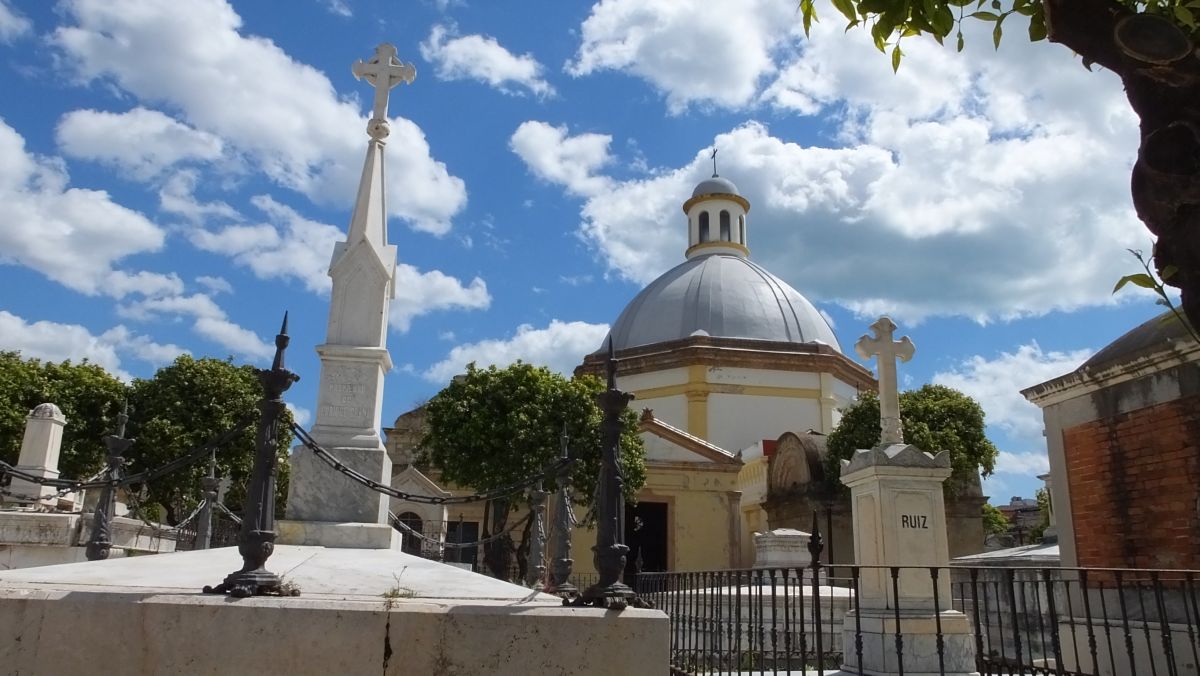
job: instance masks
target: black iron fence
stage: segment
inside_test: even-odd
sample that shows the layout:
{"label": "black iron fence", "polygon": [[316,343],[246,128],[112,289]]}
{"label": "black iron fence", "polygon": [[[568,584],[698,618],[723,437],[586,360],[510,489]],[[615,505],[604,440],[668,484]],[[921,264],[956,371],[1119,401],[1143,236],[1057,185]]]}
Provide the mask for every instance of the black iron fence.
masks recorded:
{"label": "black iron fence", "polygon": [[[218,518],[214,513],[212,520],[212,530],[210,548],[228,547],[237,545],[241,525],[229,519]],[[199,548],[197,532],[193,523],[185,527],[176,530],[176,551],[190,551]]]}
{"label": "black iron fence", "polygon": [[865,653],[883,653],[896,672],[914,671],[919,661],[932,667],[921,671],[946,674],[956,657],[966,651],[975,653],[975,668],[982,674],[1051,674],[1071,676],[1195,676],[1200,662],[1200,605],[1196,581],[1200,571],[1055,568],[933,568],[837,566],[828,577],[822,566],[680,573],[642,573],[636,582],[640,594],[670,616],[672,671],[681,674],[785,673],[817,668],[857,671]]}

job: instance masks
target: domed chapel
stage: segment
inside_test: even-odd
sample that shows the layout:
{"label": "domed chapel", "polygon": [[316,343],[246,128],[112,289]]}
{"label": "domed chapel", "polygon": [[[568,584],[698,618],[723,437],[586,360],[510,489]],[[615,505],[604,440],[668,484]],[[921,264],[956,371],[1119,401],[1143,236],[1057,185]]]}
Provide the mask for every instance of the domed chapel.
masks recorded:
{"label": "domed chapel", "polygon": [[[732,181],[715,175],[699,183],[683,205],[689,239],[683,262],[649,284],[628,303],[595,353],[588,355],[575,371],[604,377],[610,338],[618,361],[617,386],[637,397],[630,405],[642,411],[640,429],[646,450],[646,483],[626,515],[625,541],[631,548],[628,566],[641,565],[642,570],[705,570],[752,566],[755,560],[752,533],[767,530],[768,460],[778,440],[782,448],[808,430],[827,435],[860,391],[876,389],[873,374],[844,355],[828,322],[801,293],[750,259],[748,214],[751,206]],[[433,506],[392,501],[391,508],[408,526],[444,542],[471,542],[487,530],[481,505]],[[409,463],[425,428],[423,407],[400,415],[386,432],[386,445],[394,463],[393,487],[426,495],[448,495],[469,490],[441,485]],[[593,573],[590,549],[596,538],[593,530],[574,532],[575,572]],[[478,551],[468,550],[454,560],[477,563]],[[406,537],[405,544],[420,554],[420,542]]]}
{"label": "domed chapel", "polygon": [[750,259],[748,217],[751,205],[731,181],[715,174],[699,183],[682,206],[689,238],[684,261],[650,283],[623,309],[599,350],[587,356],[575,372],[603,376],[610,339],[618,362],[617,387],[637,396],[631,405],[642,410],[640,433],[646,445],[647,482],[626,517],[626,542],[645,570],[694,570],[749,566],[754,562],[751,532],[768,530],[765,514],[767,459],[777,440],[787,432],[828,434],[839,420],[839,411],[855,400],[859,391],[876,389],[872,373],[845,356],[828,322],[801,293]]}

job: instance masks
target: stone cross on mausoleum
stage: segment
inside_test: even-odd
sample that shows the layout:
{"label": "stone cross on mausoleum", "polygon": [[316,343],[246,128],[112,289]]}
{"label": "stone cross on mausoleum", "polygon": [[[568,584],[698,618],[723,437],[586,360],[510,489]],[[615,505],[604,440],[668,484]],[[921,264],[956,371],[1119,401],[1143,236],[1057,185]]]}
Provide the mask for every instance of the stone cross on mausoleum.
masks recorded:
{"label": "stone cross on mausoleum", "polygon": [[365,62],[360,60],[353,64],[352,71],[356,79],[364,79],[375,88],[372,117],[368,123],[368,133],[373,139],[381,140],[391,133],[387,121],[387,109],[390,90],[401,82],[410,84],[415,80],[416,72],[414,65],[403,63],[398,59],[396,47],[388,43],[383,43],[376,48],[374,57]]}
{"label": "stone cross on mausoleum", "polygon": [[877,357],[881,427],[880,445],[904,444],[903,431],[899,407],[896,360],[907,363],[915,353],[915,348],[911,340],[906,336],[897,341],[893,341],[893,333],[897,327],[890,318],[883,316],[869,327],[876,333],[874,337],[863,335],[855,344],[856,353],[865,361]]}
{"label": "stone cross on mausoleum", "polygon": [[[854,530],[855,563],[861,566],[854,609],[846,614],[843,634],[844,646],[861,646],[861,650],[845,650],[843,670],[880,676],[895,674],[943,674],[947,676],[977,676],[971,626],[964,614],[952,609],[946,520],[942,484],[952,473],[949,452],[929,452],[903,442],[895,360],[910,361],[916,350],[910,338],[892,339],[897,326],[885,316],[870,325],[875,337],[864,335],[854,346],[862,359],[877,358],[882,439],[874,448],[860,449],[841,464],[841,482],[850,488]],[[903,661],[899,656],[902,635]]]}

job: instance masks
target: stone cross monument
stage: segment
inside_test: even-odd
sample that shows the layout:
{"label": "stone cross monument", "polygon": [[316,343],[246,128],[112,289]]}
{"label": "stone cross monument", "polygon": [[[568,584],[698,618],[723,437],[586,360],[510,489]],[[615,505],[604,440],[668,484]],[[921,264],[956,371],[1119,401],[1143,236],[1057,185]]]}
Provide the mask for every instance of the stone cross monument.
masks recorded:
{"label": "stone cross monument", "polygon": [[[850,488],[854,528],[855,564],[862,565],[856,609],[846,615],[844,628],[845,670],[870,674],[976,674],[974,648],[969,620],[960,612],[951,610],[948,545],[942,483],[952,474],[949,452],[933,454],[904,443],[899,410],[895,360],[908,361],[916,350],[908,337],[893,341],[894,323],[884,316],[871,326],[877,335],[859,339],[855,348],[864,359],[876,356],[879,374],[882,439],[875,448],[857,451],[851,459],[842,461],[841,481]],[[862,663],[858,665],[855,631],[861,626]],[[903,635],[903,665],[897,647],[896,634]],[[939,639],[943,647],[942,659],[937,656]],[[936,580],[930,569],[939,571]]]}
{"label": "stone cross monument", "polygon": [[[382,43],[369,61],[355,63],[351,69],[356,78],[365,78],[375,89],[372,117],[366,128],[370,140],[346,241],[335,244],[329,269],[332,285],[326,343],[317,347],[321,365],[316,418],[310,436],[351,468],[376,481],[387,484],[391,481],[391,464],[380,436],[384,376],[393,365],[386,347],[388,307],[395,294],[396,247],[387,242],[383,149],[390,131],[386,116],[389,91],[401,82],[413,82],[415,68],[398,60],[394,46]],[[387,497],[357,484],[328,467],[308,449],[299,446],[293,451],[286,521],[279,522],[279,542],[365,548],[398,548],[400,535],[387,524]]]}
{"label": "stone cross monument", "polygon": [[856,353],[864,360],[869,360],[873,357],[878,357],[879,400],[881,415],[881,444],[904,444],[899,408],[896,359],[907,363],[912,357],[916,349],[910,339],[906,336],[897,341],[891,339],[897,326],[885,315],[869,327],[875,331],[875,337],[864,335],[855,344]]}

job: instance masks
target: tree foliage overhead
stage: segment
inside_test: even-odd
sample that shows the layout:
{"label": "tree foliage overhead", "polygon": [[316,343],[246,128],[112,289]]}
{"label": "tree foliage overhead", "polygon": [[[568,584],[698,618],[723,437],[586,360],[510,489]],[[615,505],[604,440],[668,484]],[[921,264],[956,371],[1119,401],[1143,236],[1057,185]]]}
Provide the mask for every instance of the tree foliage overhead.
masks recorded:
{"label": "tree foliage overhead", "polygon": [[53,403],[60,408],[68,422],[63,431],[59,468],[61,475],[68,478],[84,478],[103,468],[106,452],[101,437],[113,432],[117,415],[126,396],[126,386],[99,366],[86,362],[76,364],[66,361],[60,363],[44,362],[37,359],[22,359],[18,352],[0,352],[0,458],[11,464],[17,464],[28,413],[40,403]]}
{"label": "tree foliage overhead", "polygon": [[[929,452],[949,451],[953,473],[944,485],[947,492],[952,495],[973,484],[980,475],[989,476],[994,469],[998,451],[984,433],[984,413],[980,405],[967,395],[946,386],[927,384],[918,389],[900,393],[899,399],[905,442]],[[827,438],[828,449],[826,475],[831,482],[840,485],[840,461],[851,457],[856,450],[872,448],[878,444],[881,437],[879,402],[875,393],[864,393],[854,405],[844,411],[840,422]]]}
{"label": "tree foliage overhead", "polygon": [[[233,481],[225,504],[240,512],[253,462],[258,406],[264,392],[252,366],[236,366],[230,361],[181,355],[171,364],[162,368],[150,379],[137,379],[130,385],[130,412],[129,435],[137,440],[126,455],[133,463],[131,472],[160,466],[204,444],[232,427],[246,414],[253,414],[252,423],[226,447],[217,452],[217,474]],[[201,462],[150,483],[147,487],[147,500],[165,506],[171,523],[185,517],[200,500],[199,481],[207,470],[207,463]],[[283,507],[287,485],[287,451],[291,442],[290,411],[284,411],[288,418],[281,428],[278,443],[277,508]]]}
{"label": "tree foliage overhead", "polygon": [[[493,489],[531,477],[555,462],[560,453],[560,436],[564,430],[569,437],[571,457],[578,459],[570,476],[576,500],[587,505],[593,501],[600,464],[602,414],[595,399],[605,386],[592,375],[568,379],[547,369],[518,361],[507,367],[481,369],[470,363],[464,376],[458,377],[426,404],[428,431],[421,444],[430,463],[442,472],[442,479],[478,490]],[[621,439],[621,457],[626,496],[632,500],[645,481],[644,447],[637,433],[637,415],[628,408],[623,415],[624,428]]]}
{"label": "tree foliage overhead", "polygon": [[[877,48],[890,55],[894,70],[901,64],[903,39],[927,35],[941,43],[953,33],[959,50],[963,49],[963,22],[974,21],[992,24],[992,40],[998,49],[1005,29],[1025,20],[1029,39],[1060,43],[1080,56],[1085,66],[1099,65],[1120,76],[1132,109],[1140,119],[1140,149],[1132,173],[1131,189],[1135,211],[1157,239],[1153,259],[1162,281],[1181,290],[1183,312],[1194,326],[1200,326],[1200,56],[1196,48],[1200,33],[1200,0],[832,0],[834,6],[849,22],[848,28],[859,26],[869,30]],[[798,1],[805,31],[817,17],[814,0]]]}

